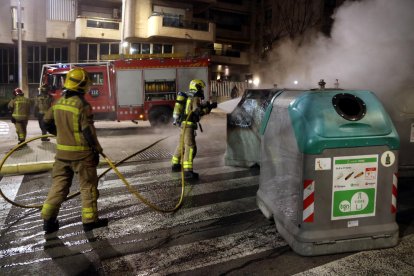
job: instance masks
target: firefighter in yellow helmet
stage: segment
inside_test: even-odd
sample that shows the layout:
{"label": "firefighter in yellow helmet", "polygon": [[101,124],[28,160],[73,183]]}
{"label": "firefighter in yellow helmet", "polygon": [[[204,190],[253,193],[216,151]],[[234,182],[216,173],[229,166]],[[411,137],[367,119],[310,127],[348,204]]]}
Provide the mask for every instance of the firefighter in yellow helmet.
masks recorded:
{"label": "firefighter in yellow helmet", "polygon": [[27,126],[30,113],[30,100],[24,96],[23,92],[20,88],[16,88],[13,93],[14,97],[8,104],[8,108],[12,111],[12,122],[15,126],[19,144],[25,141],[27,133]]}
{"label": "firefighter in yellow helmet", "polygon": [[75,68],[68,71],[64,84],[64,95],[47,112],[44,117],[47,131],[57,136],[57,143],[55,161],[52,172],[52,185],[50,189],[46,200],[43,205],[41,212],[41,216],[44,220],[44,229],[46,234],[54,232],[59,229],[59,224],[57,218],[62,202],[66,199],[75,173],[78,175],[82,206],[82,218],[83,228],[85,232],[90,231],[95,228],[103,227],[108,225],[108,219],[98,219],[97,200],[99,195],[98,188],[98,180],[96,168],[99,162],[99,153],[102,153],[102,148],[99,143],[97,138],[93,120],[92,110],[90,104],[85,100],[84,95],[87,91],[90,84],[90,80],[86,71],[82,68]]}
{"label": "firefighter in yellow helmet", "polygon": [[[210,103],[204,101],[204,92],[203,90],[206,86],[203,80],[195,79],[189,83],[189,92],[185,93],[181,92],[178,93],[175,106],[173,113],[173,124],[181,126],[183,130],[180,135],[180,139],[172,158],[172,171],[175,172],[181,171],[183,166],[184,176],[187,179],[198,179],[198,174],[193,171],[193,160],[197,152],[197,148],[195,139],[197,127],[199,125],[202,132],[201,126],[199,123],[201,117],[210,113],[211,109],[217,107],[217,103],[210,104]],[[183,145],[183,150],[180,146]],[[183,151],[183,157],[181,154]]]}

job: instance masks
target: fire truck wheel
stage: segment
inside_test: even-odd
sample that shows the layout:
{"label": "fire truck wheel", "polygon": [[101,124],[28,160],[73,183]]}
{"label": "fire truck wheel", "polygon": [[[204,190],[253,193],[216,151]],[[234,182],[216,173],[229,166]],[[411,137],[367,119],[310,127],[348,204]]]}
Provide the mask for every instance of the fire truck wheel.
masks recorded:
{"label": "fire truck wheel", "polygon": [[149,112],[148,118],[151,125],[151,126],[155,127],[160,126],[171,125],[172,121],[172,109],[169,107],[164,106],[160,106],[158,107],[153,107]]}

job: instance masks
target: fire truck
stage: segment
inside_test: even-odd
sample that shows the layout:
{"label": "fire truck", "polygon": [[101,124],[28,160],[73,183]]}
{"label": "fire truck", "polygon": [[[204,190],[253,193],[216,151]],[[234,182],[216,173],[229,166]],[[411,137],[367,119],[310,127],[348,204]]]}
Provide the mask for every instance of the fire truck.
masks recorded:
{"label": "fire truck", "polygon": [[131,120],[137,124],[137,120],[149,120],[151,126],[161,126],[171,122],[177,91],[188,91],[188,85],[192,79],[201,79],[206,83],[205,100],[209,100],[209,58],[148,58],[146,59],[123,59],[103,62],[85,63],[49,64],[43,65],[40,84],[48,87],[50,92],[56,99],[62,96],[64,80],[68,71],[76,67],[82,67],[87,71],[92,82],[90,88],[85,97],[92,107],[95,119],[100,120]]}

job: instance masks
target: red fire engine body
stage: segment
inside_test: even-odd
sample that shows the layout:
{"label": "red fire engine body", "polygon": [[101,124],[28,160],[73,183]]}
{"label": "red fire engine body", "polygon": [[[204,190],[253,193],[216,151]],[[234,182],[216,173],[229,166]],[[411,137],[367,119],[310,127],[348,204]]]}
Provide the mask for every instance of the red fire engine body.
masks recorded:
{"label": "red fire engine body", "polygon": [[88,72],[92,82],[90,89],[86,95],[86,99],[91,104],[96,119],[117,120],[149,120],[152,126],[170,123],[171,121],[177,91],[188,91],[189,82],[193,79],[201,79],[206,83],[205,100],[209,100],[209,76],[208,72],[209,59],[186,59],[164,58],[162,59],[138,59],[118,60],[105,62],[85,63],[51,64],[44,65],[42,70],[41,85],[47,84],[50,92],[55,98],[59,98],[62,94],[64,81],[67,73],[71,68],[82,67]]}

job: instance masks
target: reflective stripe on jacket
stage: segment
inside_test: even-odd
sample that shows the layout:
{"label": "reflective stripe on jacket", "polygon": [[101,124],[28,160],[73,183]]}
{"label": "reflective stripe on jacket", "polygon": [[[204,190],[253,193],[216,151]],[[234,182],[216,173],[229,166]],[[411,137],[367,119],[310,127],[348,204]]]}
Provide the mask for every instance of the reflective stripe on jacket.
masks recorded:
{"label": "reflective stripe on jacket", "polygon": [[88,116],[91,116],[91,108],[89,104],[78,96],[73,96],[68,98],[60,98],[56,104],[45,114],[45,121],[52,119],[54,119],[57,131],[57,148],[56,158],[67,160],[79,160],[84,158],[91,154],[92,150],[88,144],[81,131],[89,126]]}
{"label": "reflective stripe on jacket", "polygon": [[[203,116],[209,113],[209,111],[207,107],[203,105],[202,106],[202,101],[201,97],[195,96],[191,96],[191,95],[187,98],[185,107],[184,118],[182,124],[186,124],[188,126],[186,127],[191,127],[197,129],[197,124],[199,121],[201,116]],[[194,112],[190,116],[188,120],[186,120],[191,111]],[[194,113],[197,109],[197,115]]]}
{"label": "reflective stripe on jacket", "polygon": [[28,120],[30,112],[30,100],[27,98],[23,96],[18,95],[10,102],[9,107],[13,109],[12,117],[17,120]]}

